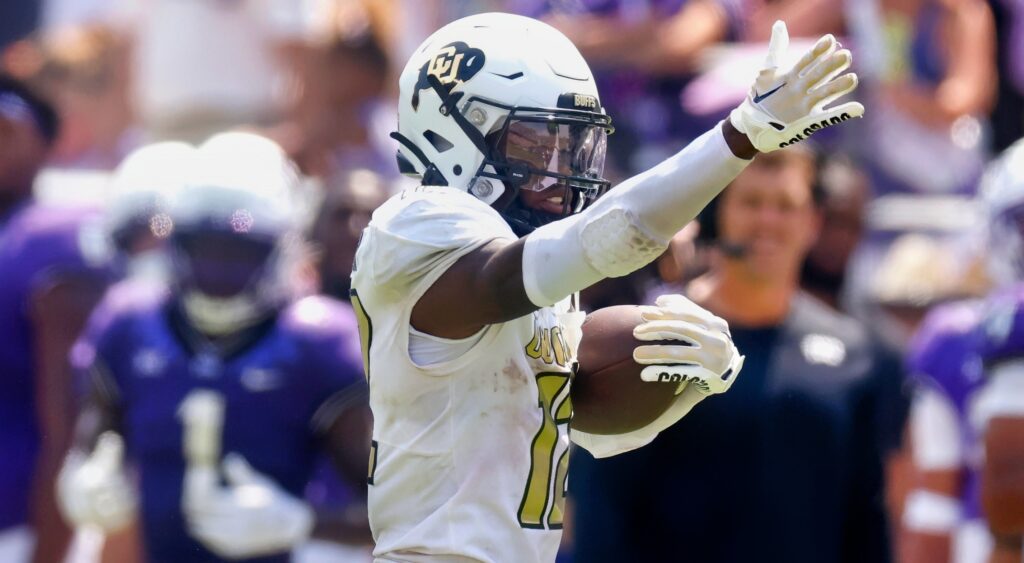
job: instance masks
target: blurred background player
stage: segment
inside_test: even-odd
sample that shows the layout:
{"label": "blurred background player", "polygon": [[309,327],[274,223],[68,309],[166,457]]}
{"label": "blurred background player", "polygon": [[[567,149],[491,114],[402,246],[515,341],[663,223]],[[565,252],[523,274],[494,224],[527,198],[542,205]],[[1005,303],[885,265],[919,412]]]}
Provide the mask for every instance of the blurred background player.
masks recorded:
{"label": "blurred background player", "polygon": [[[994,544],[988,529],[981,488],[983,475],[985,434],[975,421],[979,394],[987,384],[981,356],[986,347],[998,347],[1000,355],[1007,353],[995,336],[986,336],[990,324],[1002,319],[1006,322],[998,330],[1008,330],[1015,304],[1000,296],[988,305],[981,299],[965,299],[940,305],[930,312],[915,335],[908,352],[908,367],[917,384],[908,429],[913,461],[913,490],[904,511],[901,550],[907,562],[946,561],[967,563],[986,560]],[[1017,142],[988,166],[979,191],[985,213],[989,275],[996,288],[995,295],[1024,277],[1024,238],[1021,231],[1021,214],[1024,209],[1024,144]]]}
{"label": "blurred background player", "polygon": [[324,183],[322,199],[310,229],[310,239],[318,254],[317,260],[321,291],[335,298],[348,301],[350,295],[352,266],[358,242],[364,228],[368,225],[372,212],[389,197],[388,185],[383,177],[369,170],[357,169],[349,173],[331,178]]}
{"label": "blurred background player", "polygon": [[984,449],[978,453],[983,459],[983,467],[978,475],[982,511],[993,540],[992,552],[988,563],[1010,563],[1020,561],[1024,555],[1024,476],[1022,472],[1024,434],[1024,372],[1021,367],[1024,356],[1024,286],[1018,283],[988,299],[985,305],[985,319],[977,331],[980,358],[984,369],[979,388],[971,407],[970,420],[971,427]]}
{"label": "blurred background player", "polygon": [[800,279],[801,288],[837,311],[846,312],[845,294],[848,263],[861,241],[865,225],[866,208],[869,197],[869,186],[866,178],[848,157],[832,155],[824,158],[817,176],[820,198],[818,205],[820,217],[819,231],[803,262]]}
{"label": "blurred background player", "polygon": [[[105,295],[107,300],[117,299],[116,295],[137,291],[138,284],[166,283],[170,272],[165,245],[172,231],[173,222],[170,218],[170,205],[177,191],[183,187],[193,159],[195,147],[181,142],[164,142],[144,146],[130,153],[109,178],[105,192],[107,204],[102,214],[94,219],[84,228],[89,244],[107,259],[113,282]],[[78,528],[68,557],[75,562],[88,563],[102,554],[102,560],[129,563],[141,557],[139,530],[133,524],[117,534],[102,535],[102,530]],[[92,347],[79,340],[69,354],[73,366],[87,361]],[[40,537],[42,543],[50,540],[46,537]],[[79,380],[78,391],[83,389]],[[77,358],[81,354],[87,358]]]}
{"label": "blurred background player", "polygon": [[[352,310],[325,297],[299,297],[303,292],[293,210],[294,171],[281,150],[270,141],[247,133],[215,136],[196,151],[186,182],[169,215],[175,227],[169,245],[174,272],[169,285],[134,284],[109,294],[94,315],[75,359],[90,377],[88,402],[79,423],[80,437],[61,474],[60,491],[65,516],[76,525],[117,531],[133,519],[136,494],[148,561],[289,560],[289,552],[316,532],[355,541],[368,535],[364,522],[318,520],[302,496],[320,452],[329,453],[347,479],[362,483],[368,449],[368,421]],[[129,468],[138,471],[138,493],[131,483]]]}
{"label": "blurred background player", "polygon": [[23,84],[0,73],[0,289],[0,364],[5,367],[0,383],[0,475],[0,560],[25,561],[33,552],[33,534],[49,539],[38,544],[33,554],[36,561],[59,561],[67,544],[68,532],[59,518],[53,496],[53,482],[70,439],[74,408],[71,371],[65,357],[92,307],[99,298],[107,281],[105,271],[83,245],[82,229],[95,214],[85,210],[39,204],[32,197],[33,182],[45,162],[59,130],[58,117],[50,104]]}
{"label": "blurred background player", "polygon": [[[895,355],[881,349],[862,325],[833,311],[798,288],[800,266],[818,231],[814,157],[799,148],[759,155],[701,215],[701,238],[715,245],[708,272],[688,285],[686,295],[729,321],[733,339],[746,356],[743,373],[728,394],[691,412],[684,422],[665,431],[650,446],[612,459],[597,461],[580,451],[569,480],[575,506],[575,552],[580,561],[673,560],[679,553],[678,529],[701,539],[686,543],[686,556],[700,562],[762,561],[795,562],[836,561],[878,562],[889,561],[882,474],[884,455],[901,428],[897,413],[885,416],[898,407],[899,365]],[[669,473],[651,473],[650,467],[674,468]],[[643,480],[627,477],[645,473]]]}

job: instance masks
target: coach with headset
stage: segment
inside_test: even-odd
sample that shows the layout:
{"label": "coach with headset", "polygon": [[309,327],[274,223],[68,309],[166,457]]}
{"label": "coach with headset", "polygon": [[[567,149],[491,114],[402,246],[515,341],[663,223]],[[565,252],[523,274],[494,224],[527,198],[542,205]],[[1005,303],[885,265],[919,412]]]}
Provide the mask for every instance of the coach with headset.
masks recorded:
{"label": "coach with headset", "polygon": [[667,430],[648,447],[613,458],[596,460],[578,449],[569,481],[576,514],[576,561],[584,562],[636,560],[722,562],[750,561],[795,563],[850,562],[878,563],[891,560],[883,498],[883,456],[895,441],[900,423],[899,362],[874,342],[865,326],[832,310],[799,289],[799,269],[819,227],[813,154],[795,148],[761,155],[701,215],[701,239],[712,245],[711,270],[688,285],[688,297],[729,322],[735,344],[747,354],[744,373],[727,396],[692,413],[685,421]]}

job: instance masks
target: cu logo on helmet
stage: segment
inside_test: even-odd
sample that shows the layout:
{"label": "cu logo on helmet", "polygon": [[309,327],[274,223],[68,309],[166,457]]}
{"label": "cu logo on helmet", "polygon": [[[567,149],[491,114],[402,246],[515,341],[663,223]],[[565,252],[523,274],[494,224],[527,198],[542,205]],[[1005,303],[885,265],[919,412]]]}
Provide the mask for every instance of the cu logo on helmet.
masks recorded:
{"label": "cu logo on helmet", "polygon": [[429,60],[421,68],[412,101],[414,109],[418,109],[419,101],[419,91],[431,88],[428,76],[434,76],[450,92],[456,85],[464,83],[476,75],[483,66],[486,59],[482,50],[470,47],[465,42],[454,42],[442,48]]}
{"label": "cu logo on helmet", "polygon": [[429,63],[428,73],[437,77],[441,83],[446,85],[463,81],[459,77],[460,72],[463,67],[463,63],[466,53],[458,51],[455,46],[447,46],[440,51]]}

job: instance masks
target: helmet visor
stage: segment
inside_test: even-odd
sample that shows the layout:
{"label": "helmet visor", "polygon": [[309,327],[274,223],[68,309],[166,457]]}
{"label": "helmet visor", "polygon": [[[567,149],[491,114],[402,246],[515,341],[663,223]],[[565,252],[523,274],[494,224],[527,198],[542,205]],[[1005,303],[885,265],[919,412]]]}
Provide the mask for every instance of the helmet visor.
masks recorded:
{"label": "helmet visor", "polygon": [[531,120],[515,119],[509,124],[499,147],[509,164],[525,166],[531,173],[519,189],[534,191],[543,191],[556,184],[575,179],[586,181],[600,180],[604,170],[607,145],[607,130],[600,125],[563,123],[552,120]]}
{"label": "helmet visor", "polygon": [[564,216],[581,211],[606,191],[609,183],[602,177],[606,154],[608,129],[601,124],[545,117],[524,117],[512,116],[497,146],[506,165],[520,177],[519,192],[521,200],[527,207],[556,216]]}

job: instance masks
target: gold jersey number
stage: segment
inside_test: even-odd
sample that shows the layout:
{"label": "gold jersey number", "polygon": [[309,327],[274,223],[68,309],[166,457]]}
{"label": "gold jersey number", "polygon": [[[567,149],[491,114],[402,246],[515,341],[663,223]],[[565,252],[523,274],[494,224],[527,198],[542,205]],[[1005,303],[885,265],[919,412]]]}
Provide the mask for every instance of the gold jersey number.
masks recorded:
{"label": "gold jersey number", "polygon": [[564,517],[565,488],[568,465],[568,448],[555,460],[555,453],[563,435],[567,432],[572,413],[572,408],[569,392],[570,373],[546,373],[536,375],[539,399],[538,404],[543,414],[542,424],[531,444],[531,467],[518,513],[519,522],[523,528],[546,529],[561,529]]}

